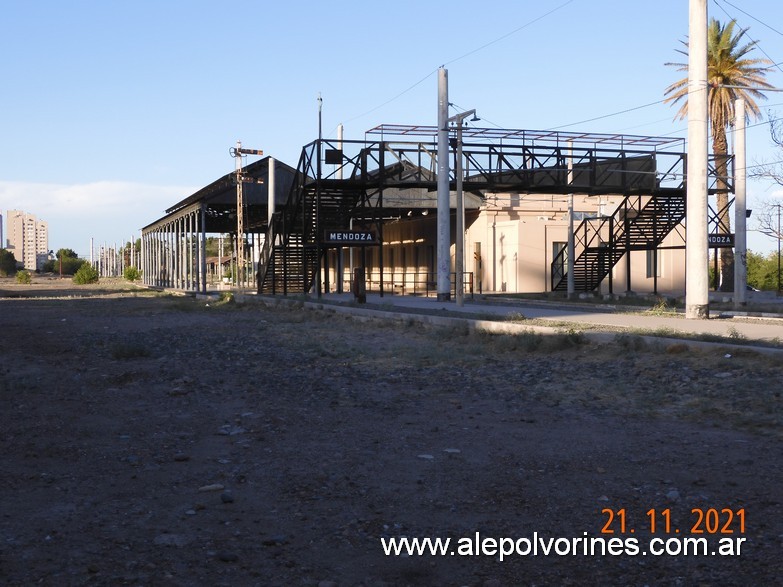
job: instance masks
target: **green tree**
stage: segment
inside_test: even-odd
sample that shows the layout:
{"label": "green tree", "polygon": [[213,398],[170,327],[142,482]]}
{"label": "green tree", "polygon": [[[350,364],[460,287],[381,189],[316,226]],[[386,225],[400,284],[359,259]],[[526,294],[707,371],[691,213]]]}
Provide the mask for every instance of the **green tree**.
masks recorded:
{"label": "green tree", "polygon": [[16,281],[21,284],[31,284],[32,280],[31,273],[27,270],[21,270],[16,273]]}
{"label": "green tree", "polygon": [[90,263],[84,262],[74,275],[73,279],[74,283],[83,285],[86,284],[97,283],[99,279],[99,276],[97,271]]}
{"label": "green tree", "polygon": [[57,251],[55,259],[46,261],[43,265],[42,271],[46,273],[51,273],[67,275],[74,275],[78,270],[86,261],[78,258],[77,254],[73,249],[67,248],[62,248]]}
{"label": "green tree", "polygon": [[72,249],[68,248],[62,248],[57,251],[56,256],[57,259],[63,258],[71,258],[75,259],[78,258],[78,254]]}
{"label": "green tree", "polygon": [[16,271],[17,262],[13,253],[5,249],[0,249],[0,276],[8,276],[14,274]]}
{"label": "green tree", "polygon": [[747,256],[748,278],[748,284],[760,290],[776,290],[778,283],[778,266],[777,251],[771,252],[765,256],[748,250]]}
{"label": "green tree", "polygon": [[[708,105],[716,172],[718,177],[716,203],[720,233],[731,233],[728,200],[729,187],[727,164],[728,153],[727,130],[734,122],[734,105],[737,98],[745,99],[747,121],[759,118],[761,113],[755,99],[766,99],[761,90],[773,88],[765,79],[770,60],[749,58],[749,54],[757,43],[746,38],[747,28],[735,31],[736,21],[732,20],[724,25],[712,17],[709,24],[707,37],[708,85]],[[687,117],[688,107],[688,77],[671,84],[665,91],[666,101],[674,104],[681,103],[675,118],[683,119]],[[731,248],[723,248],[720,257],[721,290],[733,290],[733,253]],[[688,63],[666,63],[684,71],[688,70]],[[677,51],[688,56],[688,42],[682,41],[686,48]]]}

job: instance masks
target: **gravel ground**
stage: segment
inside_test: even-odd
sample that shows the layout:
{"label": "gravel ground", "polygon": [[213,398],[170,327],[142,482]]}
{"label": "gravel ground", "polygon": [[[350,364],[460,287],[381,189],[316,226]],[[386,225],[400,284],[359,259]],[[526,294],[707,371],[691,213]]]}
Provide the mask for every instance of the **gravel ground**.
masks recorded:
{"label": "gravel ground", "polygon": [[[252,303],[239,305],[141,293],[70,289],[63,298],[0,298],[0,464],[0,583],[10,585],[477,585],[774,585],[783,577],[781,357],[724,349],[699,350],[683,344],[650,344],[630,335],[605,345],[585,342],[579,334],[498,336],[405,323],[357,320],[325,311]],[[638,542],[639,554],[583,554],[581,541],[565,557],[542,552],[551,538],[623,540]],[[453,555],[384,556],[381,539],[403,536],[451,538]],[[708,555],[646,555],[650,538],[650,510],[654,510],[658,537],[673,550],[681,537],[708,539]],[[464,555],[478,533],[483,538],[540,539],[537,554],[498,556],[487,541],[484,554]],[[723,539],[736,556],[712,555]],[[698,523],[698,514],[711,508],[718,510]]]}

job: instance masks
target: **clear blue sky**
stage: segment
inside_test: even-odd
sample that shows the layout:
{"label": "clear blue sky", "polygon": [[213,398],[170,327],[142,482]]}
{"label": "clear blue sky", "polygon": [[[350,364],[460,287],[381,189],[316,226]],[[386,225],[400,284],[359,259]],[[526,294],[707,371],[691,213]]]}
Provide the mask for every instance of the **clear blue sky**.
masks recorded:
{"label": "clear blue sky", "polygon": [[[663,63],[684,59],[676,50],[688,32],[688,0],[553,0],[549,2],[501,0],[486,4],[457,0],[294,2],[171,0],[98,1],[4,0],[0,32],[0,117],[0,212],[21,208],[50,222],[50,248],[69,247],[88,255],[90,236],[98,243],[126,241],[176,202],[234,168],[228,150],[238,139],[295,167],[302,146],[317,137],[317,96],[322,93],[324,135],[331,136],[342,121],[347,139],[362,139],[364,131],[381,123],[436,124],[436,69],[444,63],[449,71],[450,100],[463,109],[476,108],[486,125],[514,128],[686,136],[686,122],[673,120],[674,108],[658,103],[666,86],[684,75]],[[734,16],[776,64],[783,60],[783,11],[778,0],[710,0],[709,13],[722,21]],[[771,146],[767,123],[748,130],[748,163],[783,159]],[[768,184],[749,182],[750,208],[783,192]],[[762,108],[783,117],[783,94],[771,93]],[[751,233],[749,244],[755,251],[773,248],[774,242]],[[775,68],[767,79],[776,86],[783,87],[783,71]]]}

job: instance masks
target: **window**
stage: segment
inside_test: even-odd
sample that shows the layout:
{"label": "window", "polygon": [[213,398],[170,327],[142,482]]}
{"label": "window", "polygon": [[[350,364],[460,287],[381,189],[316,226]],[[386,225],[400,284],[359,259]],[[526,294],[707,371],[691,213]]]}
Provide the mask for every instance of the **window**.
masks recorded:
{"label": "window", "polygon": [[553,241],[552,246],[552,278],[554,282],[562,278],[566,273],[568,260],[567,257],[567,242]]}
{"label": "window", "polygon": [[662,275],[662,257],[661,250],[658,249],[654,250],[646,250],[646,278],[661,277]]}

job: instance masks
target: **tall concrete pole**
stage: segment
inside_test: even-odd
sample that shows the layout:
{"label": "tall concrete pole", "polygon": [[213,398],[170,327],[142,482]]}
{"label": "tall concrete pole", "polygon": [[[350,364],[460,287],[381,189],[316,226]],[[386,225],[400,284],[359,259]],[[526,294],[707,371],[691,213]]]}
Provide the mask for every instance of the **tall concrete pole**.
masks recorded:
{"label": "tall concrete pole", "polygon": [[[567,252],[567,296],[570,300],[575,297],[575,284],[574,271],[575,249],[574,220],[574,195],[571,190],[568,197],[568,229]],[[567,181],[570,188],[573,183],[573,141],[569,140],[568,143],[569,148],[568,167],[568,174]]]}
{"label": "tall concrete pole", "polygon": [[[343,293],[344,289],[344,267],[345,261],[344,257],[345,249],[338,247],[336,257],[337,262],[336,275],[336,279],[337,293]],[[341,161],[336,173],[336,178],[343,181],[343,158],[342,160],[344,127],[340,122],[337,127],[337,147],[341,154]],[[353,278],[352,262],[350,262],[351,270],[349,277],[349,282],[352,282]],[[349,225],[352,229],[352,217],[349,221]],[[352,248],[349,248],[349,255],[352,255]]]}
{"label": "tall concrete pole", "polygon": [[746,226],[746,130],[745,109],[745,99],[736,99],[735,104],[735,139],[734,143],[735,159],[734,163],[735,167],[734,179],[735,197],[735,257],[734,280],[734,303],[735,309],[746,305],[747,291],[747,249]]}
{"label": "tall concrete pole", "polygon": [[450,301],[450,196],[448,126],[448,71],[442,67],[438,69],[438,110],[437,183],[437,301]]}
{"label": "tall concrete pole", "polygon": [[456,302],[458,306],[463,306],[464,302],[464,254],[465,248],[464,244],[465,226],[465,206],[463,189],[462,146],[462,118],[457,118],[457,126],[456,171],[455,169],[457,200],[456,229],[455,242],[455,258],[456,286],[455,290],[456,296]]}
{"label": "tall concrete pole", "polygon": [[707,177],[708,147],[708,99],[707,76],[707,0],[689,0],[688,132],[686,234],[686,317],[690,319],[705,319],[709,317],[708,264]]}

